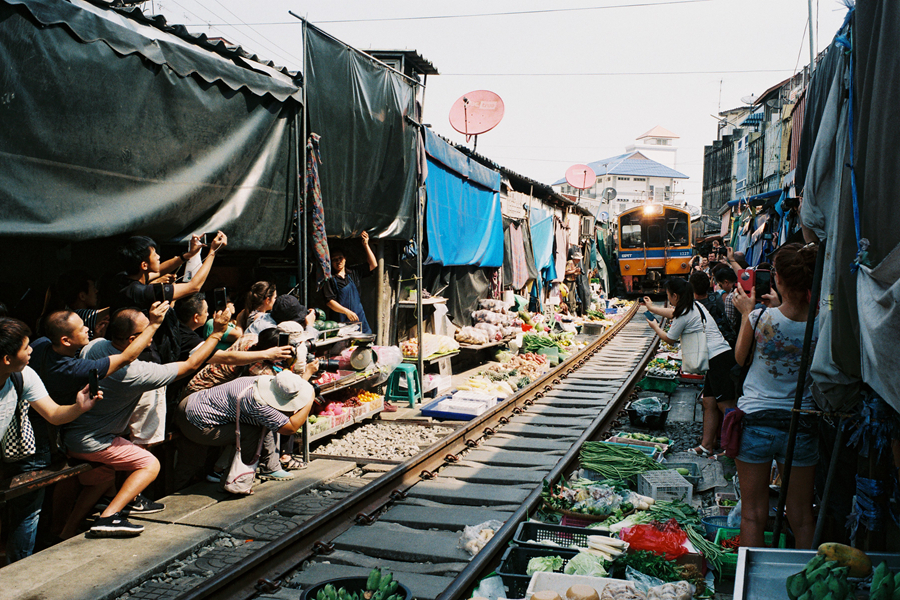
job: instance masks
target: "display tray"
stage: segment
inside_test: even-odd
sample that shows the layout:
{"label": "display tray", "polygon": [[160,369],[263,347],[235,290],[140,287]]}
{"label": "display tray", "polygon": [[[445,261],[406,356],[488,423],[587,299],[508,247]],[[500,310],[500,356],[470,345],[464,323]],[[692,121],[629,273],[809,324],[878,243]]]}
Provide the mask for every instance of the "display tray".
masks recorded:
{"label": "display tray", "polygon": [[[441,359],[451,357],[459,354],[459,350],[455,350],[447,353],[439,353],[433,354],[423,359],[423,362],[428,363],[434,362]],[[409,363],[416,363],[418,359],[415,355],[411,357],[404,357],[402,362]]]}
{"label": "display tray", "polygon": [[[545,502],[544,501],[543,507],[547,512],[551,512],[565,516],[572,517],[592,522],[602,522],[608,519],[610,515],[592,515],[579,512],[560,509],[555,509]],[[635,512],[635,508],[622,514],[628,516]]]}
{"label": "display tray", "polygon": [[495,347],[506,344],[510,341],[516,337],[514,336],[507,336],[503,338],[503,339],[485,344],[480,344],[476,345],[459,342],[460,350],[466,350],[475,351]]}
{"label": "display tray", "polygon": [[[425,405],[421,409],[421,413],[425,416],[437,419],[460,421],[466,421],[474,419],[479,415],[458,412],[442,411],[437,409],[437,404],[454,396],[452,392],[439,396],[439,397]],[[488,408],[485,412],[489,411],[493,408]]]}
{"label": "display tray", "polygon": [[[802,570],[808,561],[816,554],[816,550],[805,550],[754,548],[741,547],[739,550],[734,589],[733,600],[769,600],[777,598],[785,598],[787,594],[785,584],[787,577]],[[900,569],[900,554],[869,552],[868,556],[874,566],[884,562],[894,571]]]}

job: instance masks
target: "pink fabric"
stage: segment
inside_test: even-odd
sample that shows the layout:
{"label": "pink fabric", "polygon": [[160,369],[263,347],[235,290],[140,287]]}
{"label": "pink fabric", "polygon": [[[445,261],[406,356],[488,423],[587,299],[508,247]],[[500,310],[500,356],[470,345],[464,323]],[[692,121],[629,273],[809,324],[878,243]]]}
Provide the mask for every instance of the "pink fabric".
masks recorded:
{"label": "pink fabric", "polygon": [[157,460],[151,453],[123,438],[117,436],[108,448],[97,452],[89,453],[83,453],[69,452],[70,457],[94,463],[101,463],[88,472],[79,475],[79,480],[82,485],[93,486],[113,481],[115,477],[115,471],[133,471],[150,466]]}

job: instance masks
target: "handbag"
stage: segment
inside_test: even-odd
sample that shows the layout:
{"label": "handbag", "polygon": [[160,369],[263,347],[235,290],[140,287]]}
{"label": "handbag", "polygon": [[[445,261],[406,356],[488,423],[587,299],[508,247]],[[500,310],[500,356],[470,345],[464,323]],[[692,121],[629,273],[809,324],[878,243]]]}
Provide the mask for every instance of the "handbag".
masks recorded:
{"label": "handbag", "polygon": [[30,407],[24,396],[24,380],[21,372],[16,372],[9,375],[17,396],[16,405],[10,409],[14,411],[11,421],[1,441],[3,455],[4,462],[13,462],[21,460],[36,453],[36,444],[34,432],[28,414]]}
{"label": "handbag", "polygon": [[743,385],[752,363],[755,351],[756,342],[755,333],[760,322],[764,314],[766,309],[764,308],[753,328],[752,332],[751,345],[749,352],[749,357],[747,361],[744,365],[739,365],[735,364],[731,369],[731,377],[735,385],[735,398],[739,398],[743,392]]}
{"label": "handbag", "polygon": [[709,357],[708,344],[706,330],[706,322],[705,311],[701,305],[695,304],[700,313],[702,324],[702,331],[693,333],[682,334],[681,339],[682,361],[682,372],[690,374],[703,374],[709,370]]}
{"label": "handbag", "polygon": [[264,438],[264,431],[260,431],[260,439],[255,455],[249,465],[243,462],[240,443],[240,412],[241,396],[237,396],[235,453],[230,466],[222,481],[222,486],[225,491],[234,494],[248,495],[252,493],[252,487],[259,461]]}

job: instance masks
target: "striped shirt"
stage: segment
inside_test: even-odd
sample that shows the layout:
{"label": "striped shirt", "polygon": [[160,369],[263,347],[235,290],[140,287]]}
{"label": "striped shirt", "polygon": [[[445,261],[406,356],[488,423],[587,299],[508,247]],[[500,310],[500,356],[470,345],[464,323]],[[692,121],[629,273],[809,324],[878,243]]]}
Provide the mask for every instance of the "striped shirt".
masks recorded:
{"label": "striped shirt", "polygon": [[212,427],[235,423],[237,400],[241,401],[241,422],[253,425],[259,425],[269,430],[276,431],[289,422],[288,417],[274,408],[257,402],[254,398],[253,389],[257,377],[240,377],[231,382],[200,391],[190,395],[185,410],[185,416],[192,425],[202,430]]}

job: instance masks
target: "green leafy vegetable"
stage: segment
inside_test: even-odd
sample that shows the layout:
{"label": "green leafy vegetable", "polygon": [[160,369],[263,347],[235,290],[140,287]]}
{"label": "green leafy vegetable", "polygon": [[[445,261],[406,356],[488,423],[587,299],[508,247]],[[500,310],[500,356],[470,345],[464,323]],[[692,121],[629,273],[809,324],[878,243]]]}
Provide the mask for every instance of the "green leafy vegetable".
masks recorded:
{"label": "green leafy vegetable", "polygon": [[599,577],[606,577],[608,574],[605,568],[605,561],[599,557],[585,552],[581,552],[567,562],[564,571],[565,574]]}
{"label": "green leafy vegetable", "polygon": [[647,471],[665,469],[662,465],[641,451],[630,447],[598,442],[587,441],[583,444],[580,453],[580,462],[582,467],[597,472],[605,479],[626,479]]}
{"label": "green leafy vegetable", "polygon": [[676,581],[681,579],[681,575],[676,567],[674,562],[668,561],[661,556],[649,551],[642,550],[631,552],[621,555],[615,559],[612,569],[616,573],[624,574],[626,567],[630,567],[646,575],[652,576],[667,582]]}
{"label": "green leafy vegetable", "polygon": [[562,569],[565,561],[559,556],[541,556],[530,559],[527,565],[526,572],[527,575],[531,575],[536,572],[553,572]]}

